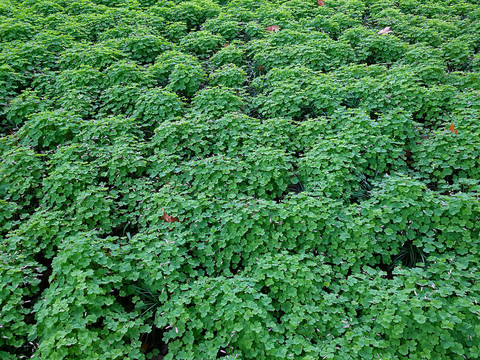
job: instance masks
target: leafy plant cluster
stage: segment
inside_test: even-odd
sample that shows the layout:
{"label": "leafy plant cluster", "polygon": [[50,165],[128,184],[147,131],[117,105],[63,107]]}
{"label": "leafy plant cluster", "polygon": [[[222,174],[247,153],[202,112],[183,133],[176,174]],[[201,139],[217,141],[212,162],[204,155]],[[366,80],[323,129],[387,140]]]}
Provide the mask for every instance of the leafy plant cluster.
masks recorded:
{"label": "leafy plant cluster", "polygon": [[0,359],[209,359],[480,359],[480,227],[480,26],[480,5],[477,0],[444,1],[420,0],[259,0],[60,0],[38,1],[0,0],[0,299]]}

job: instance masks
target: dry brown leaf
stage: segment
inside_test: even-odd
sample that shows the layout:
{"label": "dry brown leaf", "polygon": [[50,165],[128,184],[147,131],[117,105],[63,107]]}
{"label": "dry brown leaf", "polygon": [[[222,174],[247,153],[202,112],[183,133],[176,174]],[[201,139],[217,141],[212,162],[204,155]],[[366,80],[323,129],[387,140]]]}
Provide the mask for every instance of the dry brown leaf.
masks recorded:
{"label": "dry brown leaf", "polygon": [[277,32],[281,29],[280,28],[278,25],[274,25],[272,26],[268,26],[266,29],[267,31],[272,32]]}
{"label": "dry brown leaf", "polygon": [[378,32],[379,35],[387,34],[393,31],[389,28],[391,27],[387,27],[383,29]]}
{"label": "dry brown leaf", "polygon": [[162,206],[163,215],[162,217],[165,221],[170,223],[179,222],[179,219],[172,216],[166,213],[163,207]]}

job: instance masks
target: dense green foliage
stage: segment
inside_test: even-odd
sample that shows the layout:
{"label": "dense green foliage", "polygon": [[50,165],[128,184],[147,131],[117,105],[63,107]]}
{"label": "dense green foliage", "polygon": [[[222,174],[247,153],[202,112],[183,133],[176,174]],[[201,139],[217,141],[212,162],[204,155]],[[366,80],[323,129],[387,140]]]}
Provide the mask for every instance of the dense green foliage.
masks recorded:
{"label": "dense green foliage", "polygon": [[[480,2],[476,0],[326,0],[320,7],[316,0],[0,0],[0,359],[13,359],[187,359],[480,359]],[[275,24],[280,31],[266,31]]]}

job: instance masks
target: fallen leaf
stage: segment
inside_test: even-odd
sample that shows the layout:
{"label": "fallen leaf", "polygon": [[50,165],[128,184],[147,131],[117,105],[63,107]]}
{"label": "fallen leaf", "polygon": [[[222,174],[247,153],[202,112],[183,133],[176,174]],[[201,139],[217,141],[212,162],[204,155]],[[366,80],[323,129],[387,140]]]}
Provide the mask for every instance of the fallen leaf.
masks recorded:
{"label": "fallen leaf", "polygon": [[225,42],[224,47],[227,47],[227,43],[226,44]]}
{"label": "fallen leaf", "polygon": [[456,129],[455,128],[453,124],[452,122],[448,130],[452,132],[453,132],[458,135],[458,130]]}
{"label": "fallen leaf", "polygon": [[318,0],[317,2],[319,6],[323,6],[324,5],[324,1],[322,0]]}
{"label": "fallen leaf", "polygon": [[172,216],[166,213],[163,207],[162,206],[163,215],[162,217],[165,221],[170,223],[179,222],[179,219]]}
{"label": "fallen leaf", "polygon": [[267,31],[272,32],[278,32],[280,28],[278,25],[274,25],[272,26],[268,26],[266,29]]}
{"label": "fallen leaf", "polygon": [[387,27],[383,29],[378,32],[379,35],[387,34],[393,31],[389,28],[391,27]]}

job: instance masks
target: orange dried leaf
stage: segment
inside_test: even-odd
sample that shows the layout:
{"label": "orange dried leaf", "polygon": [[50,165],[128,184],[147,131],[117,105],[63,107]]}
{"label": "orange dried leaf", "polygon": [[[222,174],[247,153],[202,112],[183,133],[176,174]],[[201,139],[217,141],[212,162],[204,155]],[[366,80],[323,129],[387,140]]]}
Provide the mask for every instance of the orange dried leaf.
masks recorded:
{"label": "orange dried leaf", "polygon": [[267,31],[272,32],[278,32],[280,28],[278,25],[274,25],[272,26],[268,26],[266,29]]}
{"label": "orange dried leaf", "polygon": [[458,135],[458,130],[456,130],[452,122],[448,130],[452,132],[453,132]]}
{"label": "orange dried leaf", "polygon": [[318,0],[317,2],[319,6],[321,6],[325,5],[323,0]]}
{"label": "orange dried leaf", "polygon": [[224,43],[224,47],[227,47],[227,43]]}

